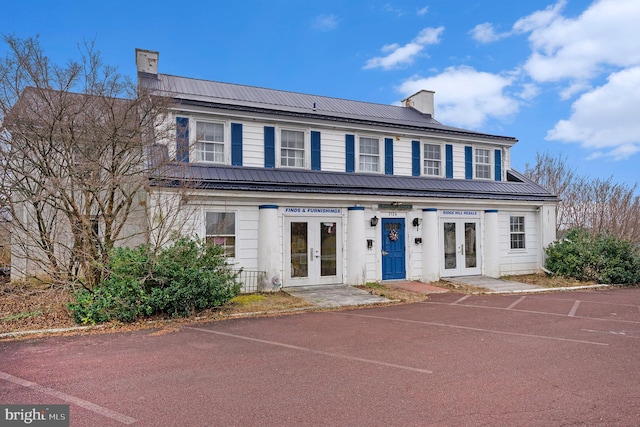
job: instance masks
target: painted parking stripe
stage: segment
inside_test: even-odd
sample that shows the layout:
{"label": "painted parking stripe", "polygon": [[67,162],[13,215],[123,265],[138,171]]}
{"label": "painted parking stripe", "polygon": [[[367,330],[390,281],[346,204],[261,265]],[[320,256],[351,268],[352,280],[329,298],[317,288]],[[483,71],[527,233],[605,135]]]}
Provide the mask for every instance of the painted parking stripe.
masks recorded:
{"label": "painted parking stripe", "polygon": [[[602,318],[585,316],[575,316],[574,314],[573,318],[597,321],[623,323],[636,324],[640,324],[640,321],[617,319]],[[554,316],[567,317],[566,314],[538,311],[534,310],[512,309],[508,311],[524,313]],[[507,309],[508,308],[495,307],[470,304],[466,304],[462,305],[456,305],[457,307],[466,308],[466,309],[471,308],[496,310],[507,311]],[[453,305],[450,303],[446,303],[431,301],[421,301],[416,304],[435,305]]]}
{"label": "painted parking stripe", "polygon": [[576,300],[570,311],[568,315],[570,317],[575,317],[575,315],[579,307],[581,302],[580,300]]}
{"label": "painted parking stripe", "polygon": [[266,340],[240,335],[200,328],[192,327],[184,327],[184,329],[189,329],[202,332],[235,338],[269,345],[317,354],[325,356],[366,363],[405,370],[426,374],[432,374],[433,371],[402,365],[394,364],[376,360],[368,359],[323,351],[274,341]]}
{"label": "painted parking stripe", "polygon": [[34,382],[23,379],[4,372],[0,372],[0,378],[18,385],[35,390],[42,393],[62,400],[75,405],[79,406],[92,412],[126,425],[135,423],[137,420],[104,407],[85,400],[41,385]]}
{"label": "painted parking stripe", "polygon": [[506,309],[509,310],[513,309],[516,306],[526,298],[526,296],[523,296],[508,306]]}
{"label": "painted parking stripe", "polygon": [[452,303],[450,304],[453,305],[454,305],[464,301],[465,300],[471,296],[469,295],[464,295],[464,296]]}
{"label": "painted parking stripe", "polygon": [[328,312],[329,314],[350,316],[386,320],[390,320],[396,322],[401,322],[434,326],[480,332],[523,337],[553,340],[557,341],[577,343],[583,344],[603,346],[607,346],[610,344],[604,343],[558,337],[530,334],[519,333],[495,330],[473,327],[440,323],[436,322],[430,322],[381,316],[366,315],[362,314],[339,312]]}

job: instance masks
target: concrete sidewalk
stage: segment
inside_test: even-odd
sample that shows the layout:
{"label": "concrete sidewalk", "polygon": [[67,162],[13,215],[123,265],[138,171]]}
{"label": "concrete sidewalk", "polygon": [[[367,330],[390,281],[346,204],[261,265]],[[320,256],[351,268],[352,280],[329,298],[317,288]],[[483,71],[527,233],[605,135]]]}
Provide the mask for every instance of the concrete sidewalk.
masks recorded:
{"label": "concrete sidewalk", "polygon": [[386,298],[372,294],[364,290],[350,286],[344,285],[329,285],[325,286],[305,286],[285,287],[282,290],[290,295],[304,299],[312,303],[318,307],[326,308],[348,306],[353,306],[386,303],[391,301]]}
{"label": "concrete sidewalk", "polygon": [[517,282],[498,279],[479,275],[477,276],[469,276],[446,278],[441,279],[455,284],[455,283],[487,289],[490,293],[531,292],[539,292],[543,290],[548,290],[548,288]]}

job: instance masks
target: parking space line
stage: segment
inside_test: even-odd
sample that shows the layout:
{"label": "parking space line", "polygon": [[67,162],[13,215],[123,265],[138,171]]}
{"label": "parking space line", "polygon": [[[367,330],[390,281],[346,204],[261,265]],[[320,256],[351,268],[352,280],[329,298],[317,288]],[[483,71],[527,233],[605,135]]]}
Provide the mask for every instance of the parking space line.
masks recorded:
{"label": "parking space line", "polygon": [[455,301],[456,302],[451,303],[451,305],[454,305],[459,303],[465,300],[471,296],[469,295],[464,295],[464,296]]}
{"label": "parking space line", "polygon": [[575,317],[575,315],[579,307],[581,302],[580,300],[576,300],[570,311],[568,315],[570,317]]}
{"label": "parking space line", "polygon": [[303,347],[274,341],[266,340],[240,335],[200,328],[192,327],[184,327],[184,329],[188,329],[203,332],[234,338],[275,346],[301,351],[347,360],[366,363],[416,372],[426,374],[431,374],[434,372],[429,370],[375,360],[345,355],[337,353],[333,353],[320,350],[315,350],[307,347]]}
{"label": "parking space line", "polygon": [[[457,307],[466,308],[471,308],[486,309],[506,311],[553,316],[568,317],[566,314],[555,313],[531,310],[513,309],[509,310],[506,308],[486,306],[471,304],[466,304],[462,305],[456,305]],[[579,316],[574,315],[573,318],[578,319],[592,320],[596,321],[640,324],[640,321],[617,319],[601,318],[597,317]],[[416,304],[437,305],[453,305],[450,303],[445,303],[430,301],[421,301]]]}
{"label": "parking space line", "polygon": [[0,378],[18,385],[35,390],[44,394],[60,399],[64,401],[78,406],[105,417],[127,425],[135,423],[137,420],[104,407],[85,400],[41,385],[34,382],[23,379],[4,372],[0,372]]}
{"label": "parking space line", "polygon": [[505,309],[510,310],[512,309],[526,298],[526,296],[523,296],[511,304]]}
{"label": "parking space line", "polygon": [[431,322],[414,320],[391,317],[367,315],[354,313],[336,312],[327,312],[330,314],[369,318],[385,320],[390,320],[396,322],[401,322],[426,325],[473,331],[477,332],[481,332],[530,338],[546,339],[551,340],[584,344],[603,346],[607,346],[610,344],[604,343],[580,340],[568,338],[555,337],[540,335],[511,332],[464,326],[447,324],[435,322]]}

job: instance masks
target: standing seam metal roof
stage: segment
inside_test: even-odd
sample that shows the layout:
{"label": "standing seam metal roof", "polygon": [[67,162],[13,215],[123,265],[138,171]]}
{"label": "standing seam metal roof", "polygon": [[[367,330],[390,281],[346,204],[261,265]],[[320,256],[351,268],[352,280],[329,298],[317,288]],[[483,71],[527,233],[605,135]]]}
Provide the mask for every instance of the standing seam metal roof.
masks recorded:
{"label": "standing seam metal roof", "polygon": [[514,144],[516,139],[512,137],[486,134],[443,125],[429,115],[421,113],[413,108],[349,100],[337,98],[292,92],[249,86],[160,74],[156,76],[140,73],[139,80],[142,85],[186,103],[211,103],[223,107],[227,104],[248,109],[259,108],[280,112],[303,114],[319,117],[323,116],[347,120],[358,120],[366,122],[376,122],[382,125],[404,126],[464,135],[480,138],[496,139]]}
{"label": "standing seam metal roof", "polygon": [[222,166],[216,166],[193,164],[173,164],[159,172],[155,184],[159,186],[173,186],[185,181],[193,183],[199,188],[255,191],[330,194],[379,195],[402,197],[430,197],[471,198],[505,200],[518,200],[557,201],[556,197],[540,186],[514,171],[507,171],[509,181],[488,181],[433,178],[338,172]]}

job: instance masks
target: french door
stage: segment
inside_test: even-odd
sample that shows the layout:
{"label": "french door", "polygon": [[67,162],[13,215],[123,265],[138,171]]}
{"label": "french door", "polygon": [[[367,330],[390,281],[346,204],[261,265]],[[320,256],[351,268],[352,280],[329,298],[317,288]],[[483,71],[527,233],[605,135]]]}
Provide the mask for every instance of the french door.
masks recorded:
{"label": "french door", "polygon": [[342,264],[341,223],[339,218],[293,217],[286,219],[285,225],[286,229],[285,238],[285,275],[287,276],[285,286],[296,286],[315,285],[338,284],[342,282]]}
{"label": "french door", "polygon": [[476,275],[481,273],[480,255],[479,246],[479,221],[470,219],[441,219],[442,240],[441,253],[441,276],[445,277],[471,275]]}

